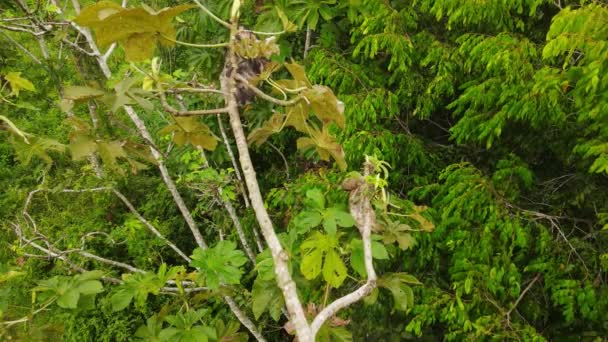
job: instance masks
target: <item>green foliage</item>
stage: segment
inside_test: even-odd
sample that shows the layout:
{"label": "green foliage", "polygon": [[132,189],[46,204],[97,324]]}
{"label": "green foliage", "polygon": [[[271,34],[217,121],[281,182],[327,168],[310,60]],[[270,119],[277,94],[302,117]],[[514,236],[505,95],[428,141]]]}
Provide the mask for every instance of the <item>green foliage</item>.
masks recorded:
{"label": "green foliage", "polygon": [[199,310],[190,310],[183,314],[179,313],[176,315],[169,315],[164,319],[169,323],[170,327],[161,330],[158,335],[159,341],[177,342],[196,341],[207,342],[209,339],[216,340],[216,332],[214,328],[198,324],[205,313],[204,308]]}
{"label": "green foliage", "polygon": [[[606,176],[608,172],[608,29],[608,9],[603,2],[526,0],[506,1],[441,0],[297,1],[243,1],[240,23],[244,28],[285,33],[266,40],[264,35],[239,41],[236,50],[242,59],[262,57],[273,62],[251,83],[283,102],[301,98],[284,106],[259,99],[241,110],[262,195],[289,261],[289,267],[308,315],[358,287],[366,276],[360,235],[347,209],[348,193],[337,189],[346,175],[329,167],[331,159],[343,170],[355,170],[371,155],[392,165],[366,180],[375,186],[376,223],[372,236],[372,253],[379,286],[362,302],[339,312],[318,331],[319,341],[384,340],[544,340],[581,339],[598,340],[607,335],[608,203]],[[219,95],[168,91],[205,84],[214,89],[224,64],[224,50],[190,48],[174,42],[226,43],[227,30],[203,11],[156,0],[148,6],[121,8],[118,3],[85,1],[79,16],[72,7],[38,6],[27,1],[31,14],[12,4],[0,5],[0,183],[0,239],[9,242],[0,247],[0,313],[5,322],[27,318],[27,325],[0,326],[0,339],[35,340],[44,336],[71,341],[182,340],[242,341],[248,338],[218,295],[229,293],[269,340],[289,340],[287,319],[280,314],[285,303],[276,281],[270,251],[253,245],[257,222],[241,198],[246,192],[223,143],[215,116],[181,117],[158,115],[163,106],[156,95],[165,89],[170,104],[197,109],[213,108],[222,101]],[[31,244],[15,242],[15,224],[44,247],[70,251],[83,250],[149,271],[164,263],[159,272],[125,273],[119,286],[105,283],[119,268],[83,257],[76,252],[61,254],[71,262],[29,257],[39,252]],[[62,193],[62,189],[84,189],[110,186],[121,190],[137,212],[185,252],[193,251],[192,270],[127,207],[110,193]],[[178,176],[178,189],[211,249],[197,248],[163,179]],[[73,18],[92,30],[103,55],[114,41],[121,47],[106,59],[114,76],[106,81],[83,35],[62,21]],[[127,104],[139,110],[167,172],[161,176],[153,167],[147,139],[139,139],[121,105]],[[221,204],[230,200],[256,257],[255,267],[236,246],[237,235]],[[233,1],[201,2],[221,18],[229,18]],[[87,280],[87,273],[66,277],[70,265],[104,271]],[[103,168],[103,179],[96,178],[89,161],[96,157]],[[40,189],[30,200],[28,215],[22,212],[29,192]],[[14,28],[43,29],[37,37]],[[176,284],[171,296],[160,296],[169,284]],[[37,300],[30,308],[32,286]],[[189,293],[187,286],[205,286]],[[308,27],[310,44],[304,54]],[[204,160],[197,146],[207,150]],[[54,245],[42,244],[45,235]]]}
{"label": "green foliage", "polygon": [[355,224],[354,220],[350,214],[342,209],[337,207],[325,208],[325,198],[322,192],[318,189],[311,189],[306,192],[307,204],[307,210],[301,211],[298,215],[294,217],[294,224],[300,234],[304,234],[321,223],[327,234],[335,236],[337,231],[337,227],[351,227]]}
{"label": "green foliage", "polygon": [[198,268],[207,286],[212,289],[218,289],[221,284],[239,284],[243,271],[240,267],[246,263],[247,259],[242,251],[236,249],[236,243],[231,241],[220,241],[214,247],[204,250],[198,248],[193,251],[191,266]]}
{"label": "green foliage", "polygon": [[340,287],[344,281],[347,275],[346,267],[337,250],[339,243],[338,241],[339,235],[325,235],[319,232],[315,232],[310,238],[303,242],[301,246],[303,257],[300,269],[303,275],[308,279],[314,279],[322,273],[325,281],[332,286],[336,288]]}
{"label": "green foliage", "polygon": [[56,276],[46,280],[40,281],[36,287],[31,290],[35,293],[42,292],[41,299],[46,300],[56,301],[57,305],[63,308],[70,309],[74,309],[78,307],[86,307],[90,308],[94,303],[94,296],[99,293],[103,292],[103,285],[99,280],[104,273],[100,271],[92,271],[71,277]]}
{"label": "green foliage", "polygon": [[173,279],[184,267],[174,267],[167,269],[167,264],[162,264],[159,268],[158,273],[146,272],[148,273],[141,273],[123,274],[123,283],[117,287],[110,299],[111,306],[113,311],[120,311],[126,309],[134,300],[136,307],[142,309],[146,304],[149,294],[158,295],[160,290],[169,279]]}

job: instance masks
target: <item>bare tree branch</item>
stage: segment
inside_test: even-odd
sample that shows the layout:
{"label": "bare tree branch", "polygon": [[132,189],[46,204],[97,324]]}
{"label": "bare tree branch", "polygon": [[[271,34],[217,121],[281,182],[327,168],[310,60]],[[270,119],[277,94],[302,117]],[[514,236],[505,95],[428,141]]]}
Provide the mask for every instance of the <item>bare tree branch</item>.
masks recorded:
{"label": "bare tree branch", "polygon": [[226,149],[233,166],[239,184],[238,184],[241,191],[244,202],[246,207],[249,207],[249,202],[246,191],[243,185],[243,180],[241,174],[240,169],[233,152],[227,135],[225,131],[221,116],[218,114],[217,116],[218,124],[224,145]]}
{"label": "bare tree branch", "polygon": [[25,47],[15,40],[8,34],[0,30],[1,33],[18,48],[22,51],[36,63],[38,64],[42,64],[42,62],[31,52],[25,48]]}
{"label": "bare tree branch", "polygon": [[173,243],[165,237],[147,220],[143,217],[127,199],[124,195],[117,190],[113,189],[113,193],[122,200],[122,201],[128,208],[138,219],[141,222],[155,235],[161,239],[171,248],[187,262],[190,263],[191,259],[180,249]]}

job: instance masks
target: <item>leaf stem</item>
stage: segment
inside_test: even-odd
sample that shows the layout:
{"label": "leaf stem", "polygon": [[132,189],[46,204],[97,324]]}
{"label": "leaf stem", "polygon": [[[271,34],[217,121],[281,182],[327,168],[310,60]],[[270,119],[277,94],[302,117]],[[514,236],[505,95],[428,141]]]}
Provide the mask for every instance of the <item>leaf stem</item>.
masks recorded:
{"label": "leaf stem", "polygon": [[193,0],[201,9],[213,19],[219,23],[223,26],[230,29],[231,27],[231,25],[227,22],[223,20],[214,14],[202,4],[197,0]]}
{"label": "leaf stem", "polygon": [[198,44],[185,42],[174,39],[163,34],[160,34],[162,38],[163,38],[174,43],[185,46],[201,48],[210,48],[227,47],[228,43],[227,42],[223,43],[209,44]]}

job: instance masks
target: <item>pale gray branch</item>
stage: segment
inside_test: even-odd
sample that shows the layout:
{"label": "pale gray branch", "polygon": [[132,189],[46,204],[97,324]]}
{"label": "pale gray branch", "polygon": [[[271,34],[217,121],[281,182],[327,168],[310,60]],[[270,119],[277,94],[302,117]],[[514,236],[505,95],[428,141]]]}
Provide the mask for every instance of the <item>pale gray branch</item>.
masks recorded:
{"label": "pale gray branch", "polygon": [[[375,217],[374,210],[371,204],[370,197],[369,184],[364,183],[350,193],[350,209],[353,217],[358,218],[357,225],[362,237],[364,256],[364,262],[367,275],[367,280],[365,284],[354,291],[334,301],[317,314],[311,325],[313,338],[325,322],[336,314],[340,310],[360,300],[369,294],[376,286],[377,276],[373,264],[373,260],[371,246],[371,232],[372,228],[375,223]],[[369,176],[372,165],[364,164],[364,176]]]}
{"label": "pale gray branch", "polygon": [[[245,134],[243,128],[237,103],[235,96],[236,82],[234,68],[227,76],[225,71],[221,78],[222,90],[225,94],[225,100],[229,112],[230,122],[234,135],[240,163],[249,193],[251,204],[265,239],[271,251],[274,263],[274,269],[278,285],[284,296],[290,318],[296,329],[299,341],[304,342],[312,342],[314,339],[307,321],[304,311],[297,293],[296,286],[289,272],[288,263],[288,255],[283,249],[274,229],[272,222],[264,205],[264,201],[261,194],[251,159]],[[238,65],[236,55],[231,44],[227,57],[227,65]],[[233,23],[231,34],[233,38],[237,31],[237,24]]]}

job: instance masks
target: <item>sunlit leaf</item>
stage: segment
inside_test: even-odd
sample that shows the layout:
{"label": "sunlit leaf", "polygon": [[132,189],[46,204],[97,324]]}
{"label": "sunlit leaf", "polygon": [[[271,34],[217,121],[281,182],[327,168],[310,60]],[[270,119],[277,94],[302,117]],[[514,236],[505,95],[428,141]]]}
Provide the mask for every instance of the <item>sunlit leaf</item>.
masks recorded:
{"label": "sunlit leaf", "polygon": [[11,89],[11,95],[18,96],[21,90],[32,91],[36,90],[33,84],[28,80],[20,76],[22,72],[9,72],[3,77],[9,82]]}

